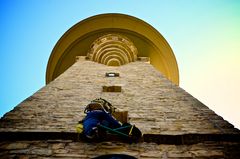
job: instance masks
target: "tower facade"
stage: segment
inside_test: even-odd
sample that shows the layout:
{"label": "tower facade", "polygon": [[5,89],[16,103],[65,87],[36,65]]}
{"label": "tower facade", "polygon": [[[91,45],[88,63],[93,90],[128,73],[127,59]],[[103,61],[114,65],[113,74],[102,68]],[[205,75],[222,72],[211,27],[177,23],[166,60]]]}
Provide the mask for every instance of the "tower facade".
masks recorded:
{"label": "tower facade", "polygon": [[[2,117],[0,122],[1,158],[92,158],[107,155],[123,154],[137,158],[235,158],[239,156],[240,136],[240,131],[234,127],[184,90],[179,87],[179,78],[177,64],[174,54],[164,38],[153,28],[148,24],[136,18],[120,14],[105,14],[88,18],[77,24],[64,34],[53,50],[48,63],[46,78],[47,85],[28,98]],[[85,107],[90,101],[100,97],[106,99],[121,111],[127,111],[129,122],[136,125],[143,133],[142,140],[136,143],[130,143],[112,140],[94,143],[90,143],[77,138],[75,127],[78,121],[85,116],[84,111]],[[106,76],[115,73],[119,76]]]}

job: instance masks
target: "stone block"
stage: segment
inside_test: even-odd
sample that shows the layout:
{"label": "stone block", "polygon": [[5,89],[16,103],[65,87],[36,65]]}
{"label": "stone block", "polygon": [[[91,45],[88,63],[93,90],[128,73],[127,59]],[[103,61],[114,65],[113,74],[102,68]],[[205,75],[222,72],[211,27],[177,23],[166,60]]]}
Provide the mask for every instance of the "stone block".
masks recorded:
{"label": "stone block", "polygon": [[117,111],[112,114],[116,119],[122,123],[127,123],[128,121],[128,111]]}
{"label": "stone block", "polygon": [[28,147],[30,145],[28,143],[14,142],[16,143],[12,143],[1,145],[2,150],[3,149],[7,149],[11,150],[18,149],[24,149]]}
{"label": "stone block", "polygon": [[122,87],[120,86],[103,86],[102,89],[103,92],[121,92],[122,91]]}

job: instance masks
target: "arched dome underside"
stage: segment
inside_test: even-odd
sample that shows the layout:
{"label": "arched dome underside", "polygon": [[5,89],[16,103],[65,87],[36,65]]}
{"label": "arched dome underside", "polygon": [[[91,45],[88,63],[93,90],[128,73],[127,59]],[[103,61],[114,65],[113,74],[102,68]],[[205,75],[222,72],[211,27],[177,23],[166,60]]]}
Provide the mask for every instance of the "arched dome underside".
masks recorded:
{"label": "arched dome underside", "polygon": [[178,85],[179,83],[179,74],[177,62],[173,52],[171,48],[167,42],[161,34],[155,29],[150,25],[143,21],[137,18],[128,15],[111,13],[112,14],[102,14],[91,17],[81,21],[69,29],[59,40],[55,46],[50,56],[47,67],[46,76],[46,83],[50,82],[56,78],[66,70],[75,62],[76,56],[86,56],[90,48],[94,41],[102,36],[109,34],[121,34],[129,39],[133,42],[135,46],[138,51],[137,56],[140,57],[150,57],[150,63],[158,70],[170,80],[174,83]]}
{"label": "arched dome underside", "polygon": [[100,37],[93,42],[87,55],[88,58],[93,61],[104,64],[110,66],[118,66],[129,63],[129,62],[133,62],[137,60],[137,56],[138,52],[137,49],[134,44],[131,40],[124,36],[119,34],[107,34],[105,35]]}

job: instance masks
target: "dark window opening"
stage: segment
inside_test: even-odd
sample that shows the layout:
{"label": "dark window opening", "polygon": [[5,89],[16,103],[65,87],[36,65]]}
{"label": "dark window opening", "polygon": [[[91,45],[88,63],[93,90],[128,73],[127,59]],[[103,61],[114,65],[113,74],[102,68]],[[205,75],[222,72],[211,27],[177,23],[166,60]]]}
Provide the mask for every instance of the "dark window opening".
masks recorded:
{"label": "dark window opening", "polygon": [[140,61],[145,62],[149,62],[150,60],[150,58],[148,57],[138,57],[137,60]]}
{"label": "dark window opening", "polygon": [[119,77],[119,73],[109,72],[111,73],[106,73],[105,76],[108,77]]}

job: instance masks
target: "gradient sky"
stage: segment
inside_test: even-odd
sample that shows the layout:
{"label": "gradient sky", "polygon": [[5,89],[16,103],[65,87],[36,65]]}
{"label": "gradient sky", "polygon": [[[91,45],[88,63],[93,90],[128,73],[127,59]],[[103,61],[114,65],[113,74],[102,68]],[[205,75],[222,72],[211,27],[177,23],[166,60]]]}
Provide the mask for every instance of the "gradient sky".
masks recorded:
{"label": "gradient sky", "polygon": [[54,46],[61,36],[72,26],[78,22],[86,18],[97,14],[106,13],[119,13],[128,14],[140,18],[155,27],[165,38],[169,43],[173,50],[177,59],[180,73],[180,86],[228,121],[240,129],[240,19],[240,1],[236,0],[147,0],[90,0],[86,1],[74,0],[0,0],[0,67],[0,80],[1,84],[0,95],[0,116],[11,110],[15,106],[45,85],[45,75],[48,59]]}

